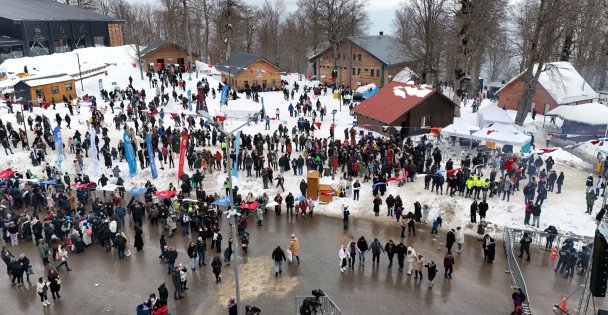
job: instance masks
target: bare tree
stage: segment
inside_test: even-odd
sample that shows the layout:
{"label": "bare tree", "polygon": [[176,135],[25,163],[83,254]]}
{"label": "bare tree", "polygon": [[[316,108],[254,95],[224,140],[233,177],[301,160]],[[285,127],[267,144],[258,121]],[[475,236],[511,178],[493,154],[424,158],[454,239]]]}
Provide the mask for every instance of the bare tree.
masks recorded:
{"label": "bare tree", "polygon": [[406,51],[422,63],[418,68],[421,83],[437,85],[439,73],[439,64],[441,52],[442,35],[447,27],[441,22],[447,19],[447,0],[412,0],[403,3],[401,7],[397,9],[393,23],[397,35]]}
{"label": "bare tree", "polygon": [[282,19],[285,9],[284,2],[281,0],[272,3],[268,0],[266,0],[261,9],[257,11],[257,18],[259,22],[258,24],[257,31],[259,48],[260,54],[275,64],[279,62],[279,49],[280,45],[279,38],[279,31],[282,26]]}
{"label": "bare tree", "polygon": [[523,33],[531,36],[522,39],[526,48],[522,55],[525,59],[523,78],[524,86],[521,96],[518,103],[518,108],[515,123],[522,126],[531,108],[531,99],[535,92],[539,76],[543,71],[550,70],[550,67],[546,67],[547,62],[555,56],[556,48],[564,32],[565,28],[566,22],[570,17],[569,4],[564,0],[540,0],[536,9],[532,11],[534,14],[532,20],[533,27],[531,33],[525,32]]}

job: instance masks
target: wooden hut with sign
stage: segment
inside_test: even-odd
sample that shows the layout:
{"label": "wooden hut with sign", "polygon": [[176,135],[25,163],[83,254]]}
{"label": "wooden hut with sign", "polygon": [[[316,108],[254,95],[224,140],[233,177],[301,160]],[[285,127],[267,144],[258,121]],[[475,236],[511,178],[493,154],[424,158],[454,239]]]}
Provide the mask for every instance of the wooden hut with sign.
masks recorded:
{"label": "wooden hut with sign", "polygon": [[70,98],[70,97],[75,98],[77,97],[74,78],[66,74],[58,74],[60,75],[46,76],[41,77],[35,76],[26,77],[14,85],[14,90],[17,97],[23,98],[24,100],[33,102],[35,104],[39,104],[41,100],[45,100],[51,102],[53,99],[58,102],[62,102],[63,97]]}
{"label": "wooden hut with sign", "polygon": [[[188,54],[187,49],[175,43],[163,40],[159,40],[146,46],[141,52],[141,56],[144,63],[148,66],[153,68],[164,67],[167,65],[176,65],[184,69],[189,69],[188,60]],[[198,54],[192,52],[192,59],[193,63],[199,58]]]}
{"label": "wooden hut with sign", "polygon": [[240,90],[259,86],[262,90],[275,89],[281,88],[281,74],[285,71],[264,58],[260,56],[239,52],[237,52],[221,64],[217,65],[216,69],[221,72],[222,82],[227,82],[234,88]]}
{"label": "wooden hut with sign", "polygon": [[455,110],[458,105],[434,88],[430,87],[392,81],[386,85],[373,95],[359,104],[353,110],[357,115],[357,126],[386,135],[399,133],[404,136],[409,136],[430,133],[432,128],[437,128],[434,132],[453,123]]}

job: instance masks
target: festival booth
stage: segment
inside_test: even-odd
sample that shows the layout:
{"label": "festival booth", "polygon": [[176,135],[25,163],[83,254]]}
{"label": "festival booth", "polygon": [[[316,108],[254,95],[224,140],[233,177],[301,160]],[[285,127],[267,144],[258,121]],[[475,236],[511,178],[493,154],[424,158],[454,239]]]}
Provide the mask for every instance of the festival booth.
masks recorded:
{"label": "festival booth", "polygon": [[470,139],[472,133],[481,129],[477,126],[470,124],[463,119],[459,117],[454,117],[454,123],[447,126],[441,130],[441,135],[445,137],[451,136],[459,138],[463,138]]}
{"label": "festival booth", "polygon": [[575,141],[583,141],[596,139],[598,135],[604,136],[608,129],[608,106],[598,103],[588,103],[579,105],[562,105],[548,112],[545,116],[556,116],[563,120],[561,128],[561,133],[564,138]]}
{"label": "festival booth", "polygon": [[[512,125],[508,125],[497,123],[495,123],[472,134],[471,137],[476,140],[485,141],[486,146],[491,149],[496,149],[497,145],[521,147],[522,152],[527,153],[530,149],[530,145],[531,137],[528,135],[521,132]],[[501,150],[507,153],[512,153],[507,150]]]}
{"label": "festival booth", "polygon": [[490,105],[480,109],[477,113],[477,125],[483,128],[490,126],[490,125],[498,123],[508,125],[514,125],[514,120],[510,117],[506,111],[500,108],[495,105]]}

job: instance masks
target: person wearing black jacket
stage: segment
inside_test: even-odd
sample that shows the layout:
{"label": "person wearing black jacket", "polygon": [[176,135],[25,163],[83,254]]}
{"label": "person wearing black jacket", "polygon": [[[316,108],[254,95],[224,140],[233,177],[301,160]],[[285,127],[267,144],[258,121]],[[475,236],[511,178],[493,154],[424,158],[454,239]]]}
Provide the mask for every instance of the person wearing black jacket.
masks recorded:
{"label": "person wearing black jacket", "polygon": [[385,244],[384,251],[387,255],[389,260],[389,264],[388,268],[390,269],[392,266],[394,255],[396,252],[396,246],[393,241],[394,240],[390,240]]}
{"label": "person wearing black jacket", "polygon": [[448,252],[450,252],[452,251],[452,247],[453,245],[456,241],[455,237],[455,233],[454,229],[452,229],[447,233],[446,238],[446,245]]}
{"label": "person wearing black jacket", "polygon": [[293,216],[294,202],[294,197],[292,193],[290,191],[287,196],[286,195],[285,200],[287,212],[288,215]]}
{"label": "person wearing black jacket", "polygon": [[303,178],[300,183],[300,191],[302,196],[306,196],[307,188],[307,184],[305,180]]}
{"label": "person wearing black jacket", "polygon": [[387,207],[387,216],[392,216],[395,205],[395,200],[391,193],[385,200]]}
{"label": "person wearing black jacket", "polygon": [[564,176],[563,172],[560,172],[560,174],[557,179],[556,182],[558,190],[559,191],[555,194],[561,194],[561,188],[564,182]]}
{"label": "person wearing black jacket", "polygon": [[369,247],[367,242],[363,236],[361,236],[359,240],[357,242],[357,249],[359,256],[359,262],[360,266],[364,266],[365,262],[365,257],[367,250],[368,252]]}
{"label": "person wearing black jacket", "polygon": [[546,233],[548,233],[548,235],[546,239],[546,244],[545,248],[548,250],[550,250],[553,246],[553,242],[558,233],[558,232],[555,226],[551,225],[543,231]]}
{"label": "person wearing black jacket", "polygon": [[359,194],[361,186],[361,185],[358,179],[353,184],[353,200],[359,200]]}
{"label": "person wearing black jacket", "polygon": [[488,211],[489,207],[485,199],[483,199],[478,205],[479,215],[480,219],[485,219],[486,217],[487,209]]}
{"label": "person wearing black jacket", "polygon": [[522,258],[523,256],[524,251],[526,252],[527,256],[527,261],[530,261],[530,254],[529,250],[532,239],[529,235],[528,233],[524,233],[522,238],[520,241],[520,255],[517,257]]}
{"label": "person wearing black jacket", "polygon": [[159,303],[163,306],[167,305],[167,304],[169,293],[166,287],[166,285],[167,284],[163,283],[158,287],[159,299]]}
{"label": "person wearing black jacket", "polygon": [[401,272],[403,271],[404,263],[405,256],[407,252],[407,246],[402,243],[404,242],[401,242],[396,246],[395,251],[397,253],[397,257],[399,266],[399,272]]}
{"label": "person wearing black jacket", "polygon": [[282,273],[282,262],[286,260],[286,256],[284,252],[281,248],[280,246],[277,246],[272,253],[272,259],[274,260],[275,268],[275,277],[279,277],[277,276]]}

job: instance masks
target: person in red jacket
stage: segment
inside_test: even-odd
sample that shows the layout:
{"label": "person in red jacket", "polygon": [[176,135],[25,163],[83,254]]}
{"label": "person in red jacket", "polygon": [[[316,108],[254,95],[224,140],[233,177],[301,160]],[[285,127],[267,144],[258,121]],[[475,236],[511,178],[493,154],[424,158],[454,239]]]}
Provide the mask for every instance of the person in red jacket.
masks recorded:
{"label": "person in red jacket", "polygon": [[445,278],[452,278],[452,274],[454,263],[454,258],[451,254],[451,251],[448,251],[444,258],[445,275]]}

